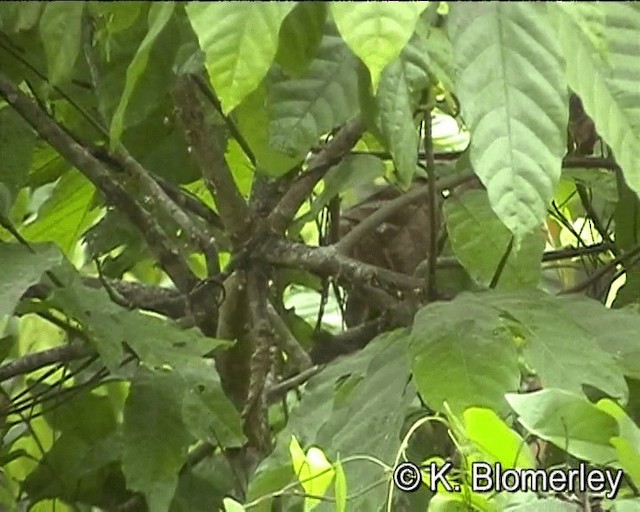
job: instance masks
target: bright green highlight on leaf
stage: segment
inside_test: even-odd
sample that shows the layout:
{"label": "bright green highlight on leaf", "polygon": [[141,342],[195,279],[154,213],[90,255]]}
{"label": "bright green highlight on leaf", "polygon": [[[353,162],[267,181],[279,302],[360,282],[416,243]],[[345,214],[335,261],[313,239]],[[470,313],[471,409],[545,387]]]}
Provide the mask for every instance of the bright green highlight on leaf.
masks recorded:
{"label": "bright green highlight on leaf", "polygon": [[[290,453],[295,473],[300,483],[307,494],[318,496],[322,496],[327,490],[332,483],[335,472],[322,450],[316,447],[310,447],[305,454],[295,436],[292,436],[289,446]],[[315,498],[305,498],[304,511],[309,512],[315,508],[321,501]]]}
{"label": "bright green highlight on leaf", "polygon": [[295,5],[295,2],[276,2],[248,3],[233,1],[208,3],[192,2],[187,7],[187,12],[202,49],[205,53],[207,70],[214,89],[220,100],[225,113],[230,112],[251,92],[259,85],[269,69],[278,49],[278,33],[283,20]]}
{"label": "bright green highlight on leaf", "polygon": [[334,20],[343,38],[352,50],[365,64],[371,73],[373,88],[376,92],[382,72],[389,63],[398,56],[411,37],[421,12],[426,8],[428,2],[404,2],[400,3],[380,2],[364,2],[360,3],[346,2],[331,2],[330,9]]}

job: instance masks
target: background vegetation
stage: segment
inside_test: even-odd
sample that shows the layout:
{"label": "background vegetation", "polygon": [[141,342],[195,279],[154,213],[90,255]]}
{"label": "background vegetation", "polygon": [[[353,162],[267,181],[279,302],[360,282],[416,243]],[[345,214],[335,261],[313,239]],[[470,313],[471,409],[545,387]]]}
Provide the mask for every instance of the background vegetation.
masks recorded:
{"label": "background vegetation", "polygon": [[[637,510],[640,479],[640,309],[640,6],[636,3],[275,2],[271,3],[5,2],[0,5],[0,388],[1,510],[297,511],[326,510]],[[469,488],[469,465],[475,461],[499,462],[509,468],[570,467],[581,461],[626,471],[623,488],[614,500],[588,494],[478,493]],[[419,463],[450,459],[456,464],[450,476],[464,491],[403,493],[392,487],[392,468],[404,459]]]}

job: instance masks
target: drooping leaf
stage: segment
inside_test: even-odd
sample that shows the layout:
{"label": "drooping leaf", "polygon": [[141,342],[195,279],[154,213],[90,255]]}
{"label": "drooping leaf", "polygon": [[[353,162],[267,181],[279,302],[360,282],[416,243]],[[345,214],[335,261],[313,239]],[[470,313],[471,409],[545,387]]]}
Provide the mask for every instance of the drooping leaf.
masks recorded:
{"label": "drooping leaf", "polygon": [[143,493],[151,510],[161,512],[168,511],[177,483],[179,469],[185,461],[188,447],[192,439],[182,421],[181,406],[184,388],[175,372],[165,371],[154,372],[140,367],[132,382],[130,391],[125,405],[123,421],[123,437],[124,445],[122,466],[129,488]]}
{"label": "drooping leaf", "polygon": [[[554,387],[579,394],[583,392],[582,386],[586,384],[601,390],[625,402],[628,396],[628,389],[621,369],[611,354],[605,351],[597,342],[596,332],[583,326],[581,315],[559,299],[534,289],[530,292],[490,293],[486,295],[486,303],[498,308],[520,323],[522,329],[517,332],[523,338],[522,348],[525,361],[536,371],[544,387]],[[596,302],[584,298],[576,302]],[[601,305],[602,312],[606,309]]]}
{"label": "drooping leaf", "polygon": [[[512,235],[491,208],[487,193],[481,190],[471,190],[458,197],[448,199],[444,204],[443,211],[450,242],[454,253],[469,275],[479,284],[486,287],[490,284],[509,245]],[[519,249],[513,249],[509,255],[497,284],[498,288],[513,289],[537,286],[541,273],[541,259],[544,248],[544,240],[542,232],[533,232],[525,235]]]}
{"label": "drooping leaf", "polygon": [[200,46],[206,55],[206,66],[213,86],[220,100],[225,113],[231,112],[251,92],[259,85],[269,69],[278,49],[278,34],[283,20],[295,6],[295,2],[258,3],[250,6],[241,2],[227,2],[201,3],[195,2],[188,5],[187,12],[200,42]]}
{"label": "drooping leaf", "polygon": [[618,434],[618,426],[614,418],[594,405],[585,398],[560,389],[546,389],[526,394],[507,394],[506,398],[510,405],[518,415],[520,423],[530,432],[538,437],[551,443],[575,456],[596,464],[607,464],[616,459],[616,453],[609,440]]}
{"label": "drooping leaf", "polygon": [[409,40],[416,27],[420,14],[426,7],[426,3],[420,2],[410,2],[395,4],[382,2],[352,3],[345,3],[335,2],[330,4],[331,14],[342,37],[357,56],[363,61],[370,70],[374,92],[376,91],[383,71],[387,65],[397,57]]}
{"label": "drooping leaf", "polygon": [[148,64],[150,54],[156,40],[169,21],[174,11],[175,6],[174,2],[164,2],[151,5],[148,16],[149,29],[145,37],[138,48],[134,57],[127,69],[125,87],[112,119],[110,129],[110,139],[112,144],[119,142],[125,126],[125,113],[134,90],[140,78],[145,71]]}
{"label": "drooping leaf", "polygon": [[556,34],[552,28],[544,4],[522,3],[510,4],[479,3],[451,6],[450,30],[456,61],[459,67],[456,90],[461,101],[463,114],[472,134],[470,155],[474,170],[487,188],[491,206],[501,220],[516,237],[516,249],[526,234],[541,226],[560,176],[561,160],[566,150],[566,130],[568,115],[567,89]]}
{"label": "drooping leaf", "polygon": [[316,142],[319,137],[355,115],[358,108],[357,83],[357,60],[337,33],[334,25],[329,21],[325,24],[323,37],[316,55],[304,74],[299,77],[290,79],[281,71],[275,70],[268,84],[267,108],[269,115],[269,139],[272,147],[293,156],[303,154]]}
{"label": "drooping leaf", "polygon": [[483,293],[477,294],[463,293],[451,302],[434,302],[421,309],[415,316],[411,334],[410,354],[412,358],[412,375],[421,397],[430,408],[437,411],[443,411],[443,405],[446,401],[454,412],[460,413],[469,406],[487,407],[498,411],[505,410],[504,393],[518,389],[520,378],[515,345],[512,335],[502,322],[497,311],[486,304]]}
{"label": "drooping leaf", "polygon": [[48,79],[51,84],[57,85],[68,79],[79,55],[82,43],[82,18],[85,2],[73,1],[69,2],[54,2],[46,4],[42,12],[40,19],[39,29],[47,58],[48,72]]}
{"label": "drooping leaf", "polygon": [[429,83],[427,41],[416,32],[398,57],[386,66],[381,76],[375,99],[377,109],[379,129],[392,155],[399,181],[402,186],[408,186],[416,173],[419,138],[414,113],[420,99],[420,95]]}

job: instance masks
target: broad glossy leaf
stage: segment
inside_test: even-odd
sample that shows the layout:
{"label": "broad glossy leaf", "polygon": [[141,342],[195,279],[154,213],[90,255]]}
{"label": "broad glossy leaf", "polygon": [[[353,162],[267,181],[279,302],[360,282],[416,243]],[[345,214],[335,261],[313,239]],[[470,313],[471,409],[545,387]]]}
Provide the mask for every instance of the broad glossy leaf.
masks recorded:
{"label": "broad glossy leaf", "polygon": [[187,12],[200,42],[200,46],[206,55],[206,66],[213,86],[220,100],[225,113],[230,112],[251,92],[257,87],[265,76],[271,65],[278,49],[278,35],[282,22],[296,4],[292,2],[268,2],[249,5],[241,1],[206,3],[193,2],[188,5]]}
{"label": "broad glossy leaf", "polygon": [[[461,196],[447,199],[444,205],[443,212],[452,249],[459,261],[474,280],[483,286],[489,286],[508,247],[512,235],[491,208],[487,193],[482,190],[471,190]],[[507,289],[517,289],[537,286],[541,273],[541,259],[544,248],[544,238],[542,232],[533,232],[525,235],[519,249],[513,248],[506,262],[498,283],[498,288]]]}
{"label": "broad glossy leaf", "polygon": [[[598,344],[596,331],[581,325],[583,318],[579,311],[566,306],[562,300],[542,292],[535,291],[515,293],[490,293],[486,295],[487,303],[498,308],[520,323],[519,335],[523,338],[522,349],[525,360],[536,372],[540,378],[544,387],[553,387],[579,394],[583,392],[582,386],[586,384],[601,390],[625,402],[628,397],[628,390],[621,368],[612,355],[606,351]],[[600,305],[601,320],[607,317],[608,310]],[[581,298],[580,302],[596,302]]]}
{"label": "broad glossy leaf", "polygon": [[370,71],[374,91],[377,90],[381,75],[386,66],[398,56],[409,40],[416,27],[420,14],[426,7],[426,2],[408,2],[400,3],[372,2],[354,3],[332,2],[330,6],[331,14],[342,37],[357,56],[363,61]]}
{"label": "broad glossy leaf", "polygon": [[268,82],[267,108],[269,113],[269,133],[270,143],[274,148],[293,156],[304,153],[317,142],[318,138],[355,115],[358,109],[357,80],[357,60],[338,34],[333,24],[329,21],[325,24],[323,38],[315,58],[302,76],[290,79],[281,71],[275,70]]}
{"label": "broad glossy leaf", "polygon": [[47,58],[48,74],[48,79],[51,84],[57,85],[69,79],[72,70],[79,55],[82,43],[82,18],[85,2],[75,1],[68,2],[55,2],[47,3],[41,15],[39,26],[40,35],[43,42]]}
{"label": "broad glossy leaf", "polygon": [[184,389],[179,377],[173,372],[167,371],[152,372],[141,366],[132,382],[124,409],[123,426],[123,437],[124,445],[122,467],[129,488],[144,493],[150,510],[161,512],[168,511],[177,485],[179,471],[187,456],[187,450],[192,439],[182,420],[181,405]]}
{"label": "broad glossy leaf", "polygon": [[609,442],[610,438],[618,435],[618,426],[614,418],[600,409],[583,397],[558,389],[547,389],[527,394],[507,394],[506,398],[513,410],[518,414],[520,423],[530,432],[538,437],[551,443],[577,457],[596,464],[607,464],[616,459],[616,452]]}
{"label": "broad glossy leaf", "polygon": [[121,98],[111,121],[110,134],[111,143],[114,144],[120,140],[125,124],[125,113],[137,83],[147,67],[149,61],[149,57],[156,40],[169,21],[174,11],[175,6],[174,2],[163,2],[151,5],[148,16],[149,29],[145,37],[142,41],[132,61],[127,69],[125,85]]}
{"label": "broad glossy leaf", "polygon": [[32,253],[26,247],[17,244],[0,242],[0,261],[2,261],[2,275],[0,279],[0,319],[13,312],[20,298],[29,287],[39,282],[44,272],[60,264],[64,258],[55,246],[48,244],[34,247],[36,252]]}
{"label": "broad glossy leaf", "polygon": [[[584,24],[576,25],[576,17],[565,14],[571,5],[559,11],[565,15],[558,16],[558,32],[563,51],[567,57],[567,78],[570,86],[581,97],[586,112],[595,122],[598,132],[613,150],[616,160],[622,168],[626,182],[636,193],[640,193],[640,153],[636,150],[640,144],[640,89],[637,84],[640,79],[640,38],[636,37],[640,30],[640,8],[634,3],[616,2],[611,4],[595,4],[589,6],[593,12],[589,18],[590,24],[585,32]],[[605,25],[597,29],[606,39],[606,61],[602,56],[602,50],[590,35],[594,31],[593,26],[603,22],[603,12]]]}
{"label": "broad glossy leaf", "polygon": [[457,63],[459,67],[456,88],[461,101],[463,114],[472,134],[470,155],[474,170],[487,188],[491,206],[501,220],[516,237],[516,248],[526,234],[541,226],[560,176],[562,158],[566,150],[566,130],[568,115],[567,91],[562,60],[557,42],[558,34],[553,30],[544,4],[524,3],[477,3],[473,4],[452,4],[449,27]]}
{"label": "broad glossy leaf", "polygon": [[36,134],[13,109],[6,107],[0,110],[0,182],[6,186],[11,194],[13,199],[21,187],[25,184],[32,160],[36,141]]}
{"label": "broad glossy leaf", "polygon": [[482,294],[463,293],[451,302],[434,302],[421,309],[415,316],[411,336],[412,375],[421,397],[430,408],[442,412],[445,401],[455,413],[460,413],[469,406],[487,407],[498,411],[505,410],[504,393],[518,389],[520,380],[520,373],[517,362],[516,347],[512,336],[499,317],[497,310],[486,305]]}

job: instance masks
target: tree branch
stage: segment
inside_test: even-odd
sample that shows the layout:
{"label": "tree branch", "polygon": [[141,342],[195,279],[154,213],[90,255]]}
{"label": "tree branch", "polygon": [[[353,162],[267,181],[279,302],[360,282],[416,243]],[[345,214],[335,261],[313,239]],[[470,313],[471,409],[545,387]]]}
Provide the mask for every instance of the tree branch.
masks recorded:
{"label": "tree branch", "polygon": [[102,162],[64,130],[56,121],[43,111],[27,96],[23,93],[8,79],[0,73],[0,95],[35,129],[38,134],[54,148],[70,163],[86,175],[98,189],[102,191],[110,202],[119,208],[141,232],[162,266],[179,289],[187,292],[197,280],[187,265],[180,257],[180,253],[155,220],[135,199],[131,197],[120,183],[112,177]]}
{"label": "tree branch", "polygon": [[332,277],[338,281],[367,285],[381,288],[393,295],[403,292],[419,294],[423,288],[425,283],[423,279],[396,272],[364,263],[338,253],[333,246],[315,247],[272,237],[267,239],[254,256],[276,265],[291,267],[307,270],[321,276]]}
{"label": "tree branch", "polygon": [[184,128],[186,139],[200,168],[205,182],[214,199],[222,220],[234,246],[239,246],[248,239],[250,233],[252,221],[250,212],[245,201],[237,187],[224,156],[225,152],[219,136],[205,121],[203,103],[199,100],[200,90],[192,77],[184,76],[172,94]]}
{"label": "tree branch", "polygon": [[[387,219],[408,206],[416,202],[429,196],[431,188],[428,183],[409,191],[394,199],[387,202],[377,210],[358,224],[339,241],[335,245],[336,250],[342,254],[349,254],[357,242],[364,236],[373,231]],[[475,178],[475,173],[466,173],[437,180],[435,186],[436,192],[442,192],[443,190],[453,188],[462,184]]]}
{"label": "tree branch", "polygon": [[337,164],[351,149],[361,136],[365,125],[359,116],[345,125],[325,147],[322,151],[312,157],[309,163],[307,171],[300,175],[268,217],[267,221],[272,231],[279,234],[284,232],[293,220],[300,207],[313,190],[315,186],[331,167]]}

